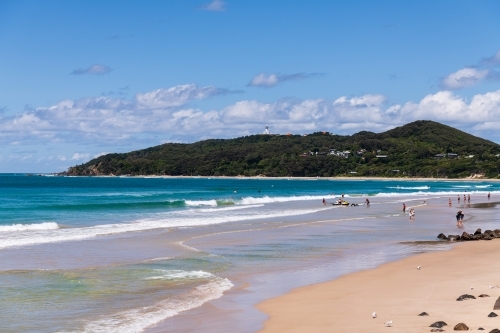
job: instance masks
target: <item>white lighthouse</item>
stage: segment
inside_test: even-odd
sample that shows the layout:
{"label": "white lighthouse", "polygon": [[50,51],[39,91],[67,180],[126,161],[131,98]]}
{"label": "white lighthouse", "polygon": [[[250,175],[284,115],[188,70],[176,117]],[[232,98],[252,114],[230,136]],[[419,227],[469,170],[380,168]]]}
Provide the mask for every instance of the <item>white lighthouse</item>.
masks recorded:
{"label": "white lighthouse", "polygon": [[269,129],[267,124],[265,127],[265,129],[263,133],[264,134],[270,135],[268,134],[270,134]]}

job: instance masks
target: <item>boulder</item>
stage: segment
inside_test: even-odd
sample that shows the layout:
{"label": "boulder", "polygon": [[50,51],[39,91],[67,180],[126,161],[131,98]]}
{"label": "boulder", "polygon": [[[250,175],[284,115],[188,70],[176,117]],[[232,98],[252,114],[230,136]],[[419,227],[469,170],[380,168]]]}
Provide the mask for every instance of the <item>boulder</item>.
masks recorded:
{"label": "boulder", "polygon": [[492,238],[487,234],[483,234],[482,239],[485,240],[492,240]]}
{"label": "boulder", "polygon": [[482,294],[477,297],[483,297],[481,298],[486,297],[490,297],[490,296],[486,294]]}
{"label": "boulder", "polygon": [[445,332],[445,330],[440,328],[434,328],[436,329],[431,329],[430,332]]}
{"label": "boulder", "polygon": [[458,324],[454,327],[455,332],[456,331],[468,331],[469,329],[469,328],[466,324],[462,323],[460,323]]}
{"label": "boulder", "polygon": [[419,316],[426,316],[430,315],[426,312],[423,312],[418,315]]}
{"label": "boulder", "polygon": [[481,331],[485,329],[481,327],[479,327],[478,330],[482,330]]}
{"label": "boulder", "polygon": [[500,229],[496,229],[495,228],[494,233],[500,235]]}
{"label": "boulder", "polygon": [[438,239],[447,240],[448,240],[448,237],[442,233],[440,233],[437,237]]}
{"label": "boulder", "polygon": [[461,236],[461,239],[465,241],[467,241],[471,240],[471,235],[468,233],[464,231]]}
{"label": "boulder", "polygon": [[429,327],[442,328],[444,326],[448,326],[446,325],[448,324],[443,321],[438,321],[434,323],[429,326]]}
{"label": "boulder", "polygon": [[495,329],[492,330],[488,333],[500,333],[500,330],[495,328]]}
{"label": "boulder", "polygon": [[472,238],[472,240],[480,240],[481,239],[481,235],[474,235],[470,238]]}
{"label": "boulder", "polygon": [[497,317],[498,315],[496,313],[492,312],[487,316],[491,318],[493,317]]}
{"label": "boulder", "polygon": [[448,240],[451,241],[458,241],[460,240],[460,236],[458,235],[448,235]]}
{"label": "boulder", "polygon": [[480,235],[482,232],[480,228],[478,228],[474,233],[474,235]]}
{"label": "boulder", "polygon": [[473,295],[465,294],[461,295],[461,296],[457,298],[457,301],[461,301],[471,299],[476,299]]}

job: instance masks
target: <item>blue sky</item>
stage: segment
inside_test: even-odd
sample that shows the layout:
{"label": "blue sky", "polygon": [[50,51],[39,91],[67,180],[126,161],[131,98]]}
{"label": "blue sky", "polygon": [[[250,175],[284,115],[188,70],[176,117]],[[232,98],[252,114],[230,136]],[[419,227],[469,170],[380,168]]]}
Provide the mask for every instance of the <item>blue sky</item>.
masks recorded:
{"label": "blue sky", "polygon": [[435,120],[500,143],[500,33],[500,1],[348,1],[172,0],[161,1],[0,1],[0,172],[58,172],[107,152],[125,152],[169,142],[193,142],[208,138],[228,138],[260,133],[268,123],[271,132],[300,134],[321,131],[350,134],[363,130],[379,132],[419,119]]}

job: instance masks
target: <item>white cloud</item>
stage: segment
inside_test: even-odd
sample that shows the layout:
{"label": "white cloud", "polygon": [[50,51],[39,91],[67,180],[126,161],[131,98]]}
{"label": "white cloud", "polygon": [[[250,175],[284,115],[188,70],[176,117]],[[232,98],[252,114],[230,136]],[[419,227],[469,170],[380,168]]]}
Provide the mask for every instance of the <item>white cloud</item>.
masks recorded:
{"label": "white cloud", "polygon": [[475,68],[467,67],[450,74],[443,78],[441,84],[446,89],[456,90],[461,89],[475,85],[484,80],[488,77],[489,71],[485,69],[481,70]]}
{"label": "white cloud", "polygon": [[70,160],[84,160],[89,159],[90,155],[89,153],[74,153]]}
{"label": "white cloud", "polygon": [[101,75],[110,73],[112,70],[109,66],[97,64],[93,64],[93,65],[83,69],[82,68],[73,70],[74,71],[70,74],[77,75],[89,74],[92,75]]}
{"label": "white cloud", "polygon": [[300,80],[318,76],[323,75],[319,73],[304,73],[284,74],[274,73],[272,74],[260,73],[253,78],[249,83],[248,86],[259,87],[271,87],[275,86],[280,83],[287,81],[296,80]]}
{"label": "white cloud", "polygon": [[203,9],[209,11],[225,11],[225,2],[221,0],[213,0],[213,1],[201,7],[201,9]]}

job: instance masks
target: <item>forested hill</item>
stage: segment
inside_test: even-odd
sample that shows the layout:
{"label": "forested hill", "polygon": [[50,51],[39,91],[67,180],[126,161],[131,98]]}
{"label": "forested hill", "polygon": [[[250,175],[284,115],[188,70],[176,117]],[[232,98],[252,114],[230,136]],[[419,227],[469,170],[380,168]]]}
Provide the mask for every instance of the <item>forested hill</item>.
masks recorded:
{"label": "forested hill", "polygon": [[122,154],[108,154],[94,159],[84,164],[72,167],[64,174],[71,175],[161,175],[210,176],[307,176],[312,177],[353,176],[410,177],[438,177],[461,178],[473,175],[483,175],[488,178],[498,178],[500,171],[500,146],[490,141],[482,139],[448,126],[430,121],[417,121],[382,133],[360,132],[350,136],[333,135],[327,132],[317,132],[306,136],[296,135],[255,135],[226,140],[214,139],[188,144],[171,143]]}

